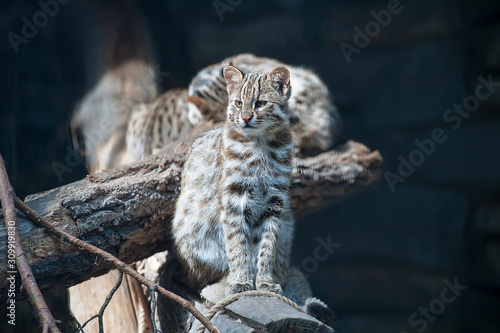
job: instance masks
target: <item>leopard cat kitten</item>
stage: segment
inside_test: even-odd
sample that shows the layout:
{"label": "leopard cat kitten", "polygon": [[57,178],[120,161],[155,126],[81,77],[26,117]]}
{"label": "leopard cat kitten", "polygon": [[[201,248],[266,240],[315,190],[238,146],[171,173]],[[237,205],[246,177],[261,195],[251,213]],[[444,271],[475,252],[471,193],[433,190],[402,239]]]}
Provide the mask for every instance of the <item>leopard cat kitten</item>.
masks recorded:
{"label": "leopard cat kitten", "polygon": [[[290,79],[293,89],[289,101],[290,118],[291,130],[295,146],[302,155],[314,155],[331,147],[337,139],[341,130],[341,118],[333,102],[328,88],[313,71],[298,67],[286,65],[290,73]],[[267,72],[272,68],[284,64],[274,59],[260,57],[250,54],[241,54],[223,60],[219,63],[209,66],[199,72],[193,79],[189,87],[189,96],[191,103],[189,107],[189,113],[193,119],[219,119],[224,113],[228,98],[222,70],[226,65],[233,65],[245,72]]]}
{"label": "leopard cat kitten", "polygon": [[129,161],[134,161],[138,160],[143,156],[153,154],[155,150],[164,147],[165,145],[178,139],[184,134],[189,131],[198,120],[190,120],[188,112],[188,98],[187,89],[177,88],[168,91],[162,94],[153,102],[149,104],[141,104],[135,107],[130,118],[127,129],[126,140],[127,152]]}
{"label": "leopard cat kitten", "polygon": [[290,208],[288,189],[290,181],[291,163],[293,148],[292,137],[290,132],[288,102],[290,91],[290,74],[285,66],[273,68],[268,74],[258,73],[243,74],[237,67],[227,66],[223,71],[229,97],[226,122],[223,127],[208,132],[193,144],[183,170],[180,193],[172,226],[176,254],[187,272],[191,285],[198,290],[210,283],[223,279],[230,283],[226,290],[226,295],[254,289],[280,293],[287,276],[294,224]]}

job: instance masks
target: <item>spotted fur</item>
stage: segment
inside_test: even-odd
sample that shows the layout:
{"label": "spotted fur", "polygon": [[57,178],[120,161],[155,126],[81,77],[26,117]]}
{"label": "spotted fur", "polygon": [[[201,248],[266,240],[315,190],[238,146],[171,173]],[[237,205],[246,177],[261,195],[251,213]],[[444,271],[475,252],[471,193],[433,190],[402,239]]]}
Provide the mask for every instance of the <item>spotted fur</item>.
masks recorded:
{"label": "spotted fur", "polygon": [[268,73],[256,73],[244,74],[236,67],[228,66],[223,71],[229,97],[226,122],[223,127],[210,131],[193,144],[183,170],[181,188],[172,227],[176,253],[186,270],[192,285],[199,289],[208,284],[225,278],[229,284],[225,294],[230,295],[242,291],[254,289],[280,292],[287,276],[293,231],[293,223],[288,194],[293,146],[289,122],[288,100],[290,93],[290,75],[285,66],[276,67]]}
{"label": "spotted fur", "polygon": [[187,89],[179,89],[170,90],[162,94],[153,102],[149,104],[141,104],[135,107],[130,118],[128,125],[126,139],[128,157],[130,161],[135,161],[146,155],[150,155],[157,149],[164,147],[165,145],[178,139],[193,127],[188,115],[188,100]]}
{"label": "spotted fur", "polygon": [[[289,101],[291,131],[296,147],[302,155],[314,155],[331,147],[337,139],[341,130],[341,118],[333,102],[328,88],[313,71],[298,67],[286,65],[290,72],[290,79],[293,89]],[[223,60],[219,63],[209,66],[199,72],[193,79],[189,87],[189,95],[193,102],[189,109],[190,116],[197,119],[220,119],[224,114],[228,99],[228,95],[225,86],[225,81],[221,71],[227,65],[233,65],[245,72],[265,72],[276,66],[285,65],[274,59],[259,57],[249,54],[241,54]]]}

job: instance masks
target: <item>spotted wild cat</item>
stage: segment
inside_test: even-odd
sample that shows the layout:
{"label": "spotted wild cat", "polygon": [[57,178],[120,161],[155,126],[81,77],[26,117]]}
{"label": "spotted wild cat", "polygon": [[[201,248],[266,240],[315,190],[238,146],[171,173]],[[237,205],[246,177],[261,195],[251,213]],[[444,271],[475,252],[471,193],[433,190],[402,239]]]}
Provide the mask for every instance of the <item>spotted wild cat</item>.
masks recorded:
{"label": "spotted wild cat", "polygon": [[287,104],[290,92],[290,74],[285,66],[275,67],[268,74],[256,73],[244,74],[236,67],[228,66],[223,71],[229,95],[226,121],[223,127],[208,132],[193,144],[182,174],[181,191],[178,199],[172,227],[176,253],[187,272],[192,284],[199,289],[224,277],[229,284],[226,290],[227,295],[254,289],[281,293],[287,275],[294,225],[288,194],[293,146]]}

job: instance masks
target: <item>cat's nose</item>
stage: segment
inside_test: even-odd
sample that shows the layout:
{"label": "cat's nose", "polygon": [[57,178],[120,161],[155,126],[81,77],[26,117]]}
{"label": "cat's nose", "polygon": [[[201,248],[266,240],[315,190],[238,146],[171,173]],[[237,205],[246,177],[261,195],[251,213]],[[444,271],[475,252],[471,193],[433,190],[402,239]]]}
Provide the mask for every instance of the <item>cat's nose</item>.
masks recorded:
{"label": "cat's nose", "polygon": [[242,120],[243,118],[244,123],[249,123],[250,121],[253,117],[254,116],[241,116]]}

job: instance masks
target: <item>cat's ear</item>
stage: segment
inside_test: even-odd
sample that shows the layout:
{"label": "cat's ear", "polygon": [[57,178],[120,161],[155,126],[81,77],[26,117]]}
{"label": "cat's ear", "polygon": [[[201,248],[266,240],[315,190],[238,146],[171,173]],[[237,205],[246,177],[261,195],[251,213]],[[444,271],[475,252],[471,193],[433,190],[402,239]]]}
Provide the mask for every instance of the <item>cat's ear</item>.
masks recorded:
{"label": "cat's ear", "polygon": [[270,81],[272,86],[283,95],[287,95],[290,89],[290,74],[288,70],[285,66],[278,66],[273,69],[268,73],[267,78]]}
{"label": "cat's ear", "polygon": [[188,114],[187,112],[189,122],[193,125],[195,125],[201,122],[204,118],[205,102],[203,98],[195,96],[188,96]]}
{"label": "cat's ear", "polygon": [[223,74],[226,81],[227,88],[228,94],[231,94],[234,89],[239,82],[241,82],[241,81],[243,77],[243,73],[237,68],[233,66],[226,66],[225,68],[224,66]]}
{"label": "cat's ear", "polygon": [[206,115],[208,112],[208,108],[206,104],[207,104],[204,98],[197,96],[188,96],[187,101],[188,99],[188,102],[194,105],[199,110],[201,114]]}

